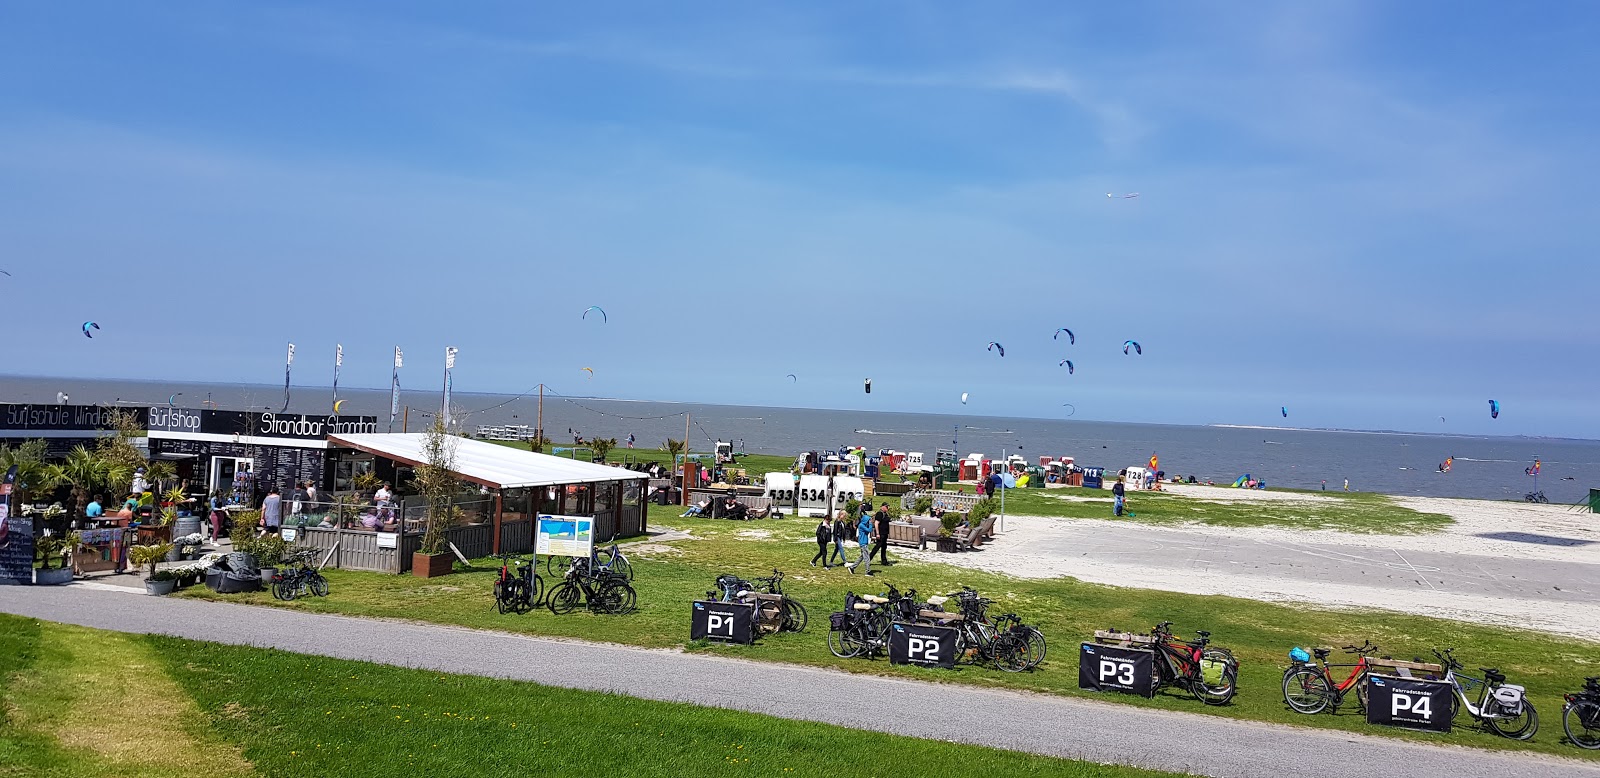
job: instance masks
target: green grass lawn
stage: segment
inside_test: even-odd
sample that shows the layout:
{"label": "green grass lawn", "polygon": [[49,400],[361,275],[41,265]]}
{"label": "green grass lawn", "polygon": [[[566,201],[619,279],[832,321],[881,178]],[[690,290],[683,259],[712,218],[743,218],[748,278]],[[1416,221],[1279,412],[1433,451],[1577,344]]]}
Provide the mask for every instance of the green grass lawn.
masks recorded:
{"label": "green grass lawn", "polygon": [[[555,615],[542,608],[525,615],[497,615],[492,604],[492,564],[439,579],[331,571],[331,596],[281,604],[266,594],[216,595],[196,586],[181,595],[345,614],[415,620],[532,634],[586,639],[652,647],[686,647],[689,601],[704,596],[720,572],[733,572],[748,578],[786,570],[785,591],[808,606],[812,625],[805,633],[770,636],[752,647],[712,646],[700,649],[735,656],[913,678],[1077,696],[1090,694],[1077,689],[1077,644],[1099,628],[1141,630],[1167,619],[1181,635],[1209,629],[1217,643],[1233,649],[1242,661],[1239,695],[1229,707],[1206,707],[1181,692],[1165,692],[1150,700],[1121,696],[1106,697],[1121,703],[1226,717],[1286,723],[1497,749],[1529,749],[1597,760],[1600,755],[1560,744],[1560,695],[1579,686],[1583,677],[1600,673],[1600,651],[1595,644],[1534,633],[1395,613],[1323,610],[1218,596],[1204,596],[1087,584],[1073,579],[1018,579],[951,565],[905,559],[870,579],[806,565],[814,550],[812,521],[791,519],[744,523],[661,517],[655,523],[690,530],[694,539],[632,544],[640,610],[629,616]],[[1395,657],[1428,656],[1431,647],[1454,647],[1469,667],[1496,666],[1525,687],[1544,717],[1545,727],[1531,743],[1515,743],[1477,730],[1466,720],[1450,735],[1422,735],[1367,726],[1352,703],[1336,714],[1308,717],[1293,713],[1282,702],[1279,686],[1288,650],[1295,646],[1360,644],[1368,639]],[[971,585],[998,602],[996,612],[1014,611],[1040,626],[1050,642],[1050,656],[1039,670],[1015,675],[973,666],[947,671],[889,666],[885,660],[837,660],[826,648],[827,613],[839,608],[846,591],[881,592],[888,583],[928,595]]]}
{"label": "green grass lawn", "polygon": [[682,704],[647,701],[621,696],[161,637],[127,635],[0,615],[0,655],[19,658],[0,673],[0,776],[173,778],[254,775],[310,778],[420,775],[480,777],[542,775],[690,776],[843,776],[895,774],[1017,776],[1050,775],[1115,778],[1170,775],[1131,768],[1099,765]]}
{"label": "green grass lawn", "polygon": [[[1421,512],[1395,504],[1389,496],[1375,493],[1316,492],[1302,500],[1225,502],[1227,495],[1224,491],[1215,499],[1165,492],[1129,491],[1126,503],[1135,515],[1122,517],[1125,521],[1156,524],[1196,523],[1224,527],[1269,526],[1386,534],[1406,534],[1436,531],[1454,522],[1449,516]],[[1055,489],[1014,489],[1005,491],[1006,514],[1072,518],[1114,519],[1110,489],[1103,490],[1070,487]]]}

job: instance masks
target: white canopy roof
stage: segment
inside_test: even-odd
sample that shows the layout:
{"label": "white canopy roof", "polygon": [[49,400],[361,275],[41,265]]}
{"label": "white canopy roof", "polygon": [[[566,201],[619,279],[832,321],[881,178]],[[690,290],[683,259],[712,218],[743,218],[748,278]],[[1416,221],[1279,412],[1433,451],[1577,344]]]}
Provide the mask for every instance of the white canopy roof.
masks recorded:
{"label": "white canopy roof", "polygon": [[[458,438],[456,442],[456,470],[465,480],[494,488],[514,488],[583,483],[647,479],[649,475],[620,468],[549,455],[467,438]],[[329,435],[331,445],[354,449],[413,465],[425,464],[425,433]]]}

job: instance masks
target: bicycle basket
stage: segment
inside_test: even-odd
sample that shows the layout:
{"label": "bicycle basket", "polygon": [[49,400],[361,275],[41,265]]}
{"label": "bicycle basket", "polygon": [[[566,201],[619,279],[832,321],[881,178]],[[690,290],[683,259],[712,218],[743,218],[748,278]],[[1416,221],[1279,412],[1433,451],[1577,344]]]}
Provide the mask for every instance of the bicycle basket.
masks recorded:
{"label": "bicycle basket", "polygon": [[848,612],[835,612],[830,615],[830,629],[834,631],[841,631],[851,627],[852,615]]}
{"label": "bicycle basket", "polygon": [[1310,654],[1300,647],[1294,647],[1289,653],[1289,657],[1293,662],[1302,664],[1311,662],[1311,658]]}

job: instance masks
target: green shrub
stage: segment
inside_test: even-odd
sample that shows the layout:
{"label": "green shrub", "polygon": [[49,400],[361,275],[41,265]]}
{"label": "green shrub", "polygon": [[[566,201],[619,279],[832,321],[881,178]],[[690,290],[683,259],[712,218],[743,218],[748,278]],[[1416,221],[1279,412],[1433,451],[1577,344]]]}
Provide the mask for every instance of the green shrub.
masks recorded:
{"label": "green shrub", "polygon": [[941,518],[941,524],[942,528],[940,532],[940,537],[952,537],[961,518],[960,512],[948,511]]}
{"label": "green shrub", "polygon": [[998,505],[997,501],[991,498],[987,498],[976,503],[969,513],[968,517],[970,525],[976,528],[991,515],[997,511]]}
{"label": "green shrub", "polygon": [[926,515],[931,512],[933,505],[933,498],[928,496],[924,496],[916,499],[914,503],[913,510],[916,515]]}

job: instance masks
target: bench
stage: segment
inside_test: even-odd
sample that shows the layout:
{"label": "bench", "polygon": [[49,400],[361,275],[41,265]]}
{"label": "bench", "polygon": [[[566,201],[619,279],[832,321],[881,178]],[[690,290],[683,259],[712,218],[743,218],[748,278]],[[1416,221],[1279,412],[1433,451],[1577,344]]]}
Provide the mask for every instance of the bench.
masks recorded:
{"label": "bench", "polygon": [[926,542],[923,528],[914,523],[906,522],[891,522],[889,526],[889,535],[886,543],[897,545],[916,547],[920,549],[925,547]]}

